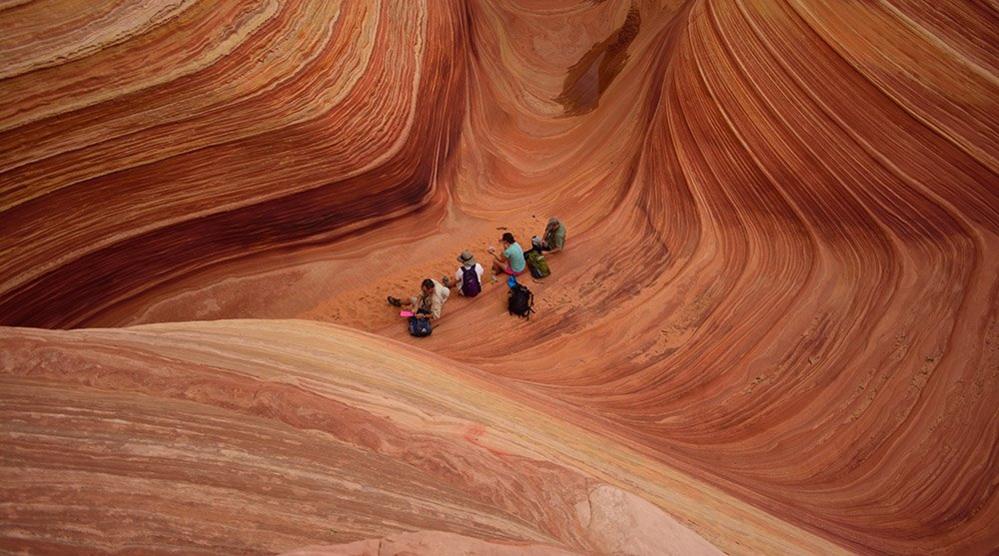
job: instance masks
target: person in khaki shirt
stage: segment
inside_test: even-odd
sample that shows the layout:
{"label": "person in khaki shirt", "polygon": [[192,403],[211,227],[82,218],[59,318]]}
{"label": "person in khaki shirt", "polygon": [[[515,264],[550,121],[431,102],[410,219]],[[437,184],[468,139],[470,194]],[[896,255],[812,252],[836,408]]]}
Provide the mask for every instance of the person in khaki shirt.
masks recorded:
{"label": "person in khaki shirt", "polygon": [[388,296],[388,303],[393,306],[398,307],[413,307],[415,313],[424,315],[431,320],[436,320],[441,318],[443,306],[450,294],[450,290],[442,284],[432,279],[428,278],[423,280],[421,287],[421,292],[416,296],[411,297],[407,300],[403,300],[392,296]]}

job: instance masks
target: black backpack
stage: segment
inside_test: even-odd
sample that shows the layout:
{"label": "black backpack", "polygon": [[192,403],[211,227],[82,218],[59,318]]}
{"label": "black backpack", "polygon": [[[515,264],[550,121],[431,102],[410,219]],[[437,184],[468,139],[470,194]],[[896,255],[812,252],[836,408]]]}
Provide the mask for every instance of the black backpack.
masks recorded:
{"label": "black backpack", "polygon": [[424,337],[429,336],[432,332],[432,327],[429,319],[424,317],[414,316],[409,318],[409,332],[412,336],[419,337]]}
{"label": "black backpack", "polygon": [[525,286],[518,283],[510,289],[508,301],[508,310],[510,314],[529,319],[532,312],[534,312],[533,305],[533,293]]}
{"label": "black backpack", "polygon": [[462,283],[461,288],[462,294],[466,297],[476,297],[481,291],[481,286],[475,266],[470,267],[462,267]]}

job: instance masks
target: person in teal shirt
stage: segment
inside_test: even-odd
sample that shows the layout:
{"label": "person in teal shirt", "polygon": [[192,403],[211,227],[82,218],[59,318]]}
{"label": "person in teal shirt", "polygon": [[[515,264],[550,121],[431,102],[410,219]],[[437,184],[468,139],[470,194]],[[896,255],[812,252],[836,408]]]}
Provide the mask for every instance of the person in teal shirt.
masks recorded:
{"label": "person in teal shirt", "polygon": [[516,241],[514,237],[511,233],[507,232],[502,235],[501,242],[504,250],[498,255],[494,246],[488,249],[494,260],[492,265],[493,275],[504,274],[511,276],[518,276],[526,270],[526,262],[523,249]]}

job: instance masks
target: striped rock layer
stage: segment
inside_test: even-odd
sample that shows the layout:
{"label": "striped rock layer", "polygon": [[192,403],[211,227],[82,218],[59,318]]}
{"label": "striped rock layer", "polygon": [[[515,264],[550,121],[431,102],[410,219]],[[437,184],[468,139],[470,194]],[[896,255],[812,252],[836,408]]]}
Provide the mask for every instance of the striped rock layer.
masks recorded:
{"label": "striped rock layer", "polygon": [[[141,1],[0,1],[0,311],[1,549],[13,550],[378,553],[455,551],[821,553],[985,553],[999,548],[999,318],[999,8],[985,0],[685,0]],[[487,247],[509,230],[525,243],[554,214],[569,228],[567,251],[550,256],[553,276],[532,283],[538,313],[528,322],[503,316],[504,287],[488,284],[478,299],[451,299],[431,338],[414,341],[383,299],[414,294],[421,279],[453,273],[463,248],[488,265]]]}

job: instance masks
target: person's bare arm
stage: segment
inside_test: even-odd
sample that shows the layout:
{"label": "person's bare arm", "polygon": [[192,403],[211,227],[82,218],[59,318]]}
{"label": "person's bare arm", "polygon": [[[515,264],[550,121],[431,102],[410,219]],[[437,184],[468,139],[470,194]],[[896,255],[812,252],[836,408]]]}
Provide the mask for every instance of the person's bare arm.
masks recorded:
{"label": "person's bare arm", "polygon": [[501,251],[498,255],[495,247],[489,246],[488,251],[496,261],[502,264],[506,262],[506,257]]}

